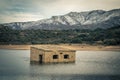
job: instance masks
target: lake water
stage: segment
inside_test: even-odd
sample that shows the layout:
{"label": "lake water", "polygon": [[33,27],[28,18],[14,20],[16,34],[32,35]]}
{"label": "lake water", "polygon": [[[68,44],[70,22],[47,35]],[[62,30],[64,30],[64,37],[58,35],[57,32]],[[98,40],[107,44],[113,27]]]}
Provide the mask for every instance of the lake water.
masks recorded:
{"label": "lake water", "polygon": [[76,61],[75,63],[57,64],[42,64],[44,65],[32,64],[31,66],[30,61],[30,51],[28,50],[5,50],[1,49],[0,52],[0,80],[120,80],[120,52],[118,51],[77,51],[76,54]]}

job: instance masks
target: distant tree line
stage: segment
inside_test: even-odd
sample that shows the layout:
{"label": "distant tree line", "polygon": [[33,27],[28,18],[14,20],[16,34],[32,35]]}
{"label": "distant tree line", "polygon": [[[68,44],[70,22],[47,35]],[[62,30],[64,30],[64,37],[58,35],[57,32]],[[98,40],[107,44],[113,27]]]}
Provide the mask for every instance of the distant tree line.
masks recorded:
{"label": "distant tree line", "polygon": [[34,29],[30,30],[14,30],[10,28],[7,26],[0,25],[0,44],[52,44],[69,43],[78,43],[82,44],[83,43],[90,44],[94,44],[111,45],[120,45],[120,26],[115,27],[107,29],[98,29],[100,28],[93,30],[84,29],[82,30],[78,29],[72,30],[32,30]]}

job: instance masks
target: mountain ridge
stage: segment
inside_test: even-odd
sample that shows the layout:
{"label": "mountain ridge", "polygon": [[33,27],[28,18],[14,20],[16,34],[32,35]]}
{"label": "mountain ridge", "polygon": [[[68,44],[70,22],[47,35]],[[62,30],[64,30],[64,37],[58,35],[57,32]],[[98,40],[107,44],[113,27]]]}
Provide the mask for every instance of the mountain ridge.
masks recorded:
{"label": "mountain ridge", "polygon": [[86,11],[84,12],[71,12],[64,15],[56,16],[52,16],[51,18],[39,20],[38,21],[22,22],[16,22],[3,24],[1,25],[7,26],[13,29],[18,30],[33,29],[37,29],[52,30],[61,30],[76,29],[93,29],[100,28],[105,29],[120,25],[120,9],[114,9],[112,10],[107,11],[101,10]]}

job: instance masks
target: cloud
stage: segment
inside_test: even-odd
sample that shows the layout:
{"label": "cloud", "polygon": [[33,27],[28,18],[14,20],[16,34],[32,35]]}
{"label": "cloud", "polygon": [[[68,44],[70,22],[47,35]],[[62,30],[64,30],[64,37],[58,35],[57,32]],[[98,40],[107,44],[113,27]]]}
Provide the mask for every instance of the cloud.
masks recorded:
{"label": "cloud", "polygon": [[20,12],[22,13],[17,13],[17,12],[13,14],[6,14],[0,15],[0,21],[1,23],[5,22],[3,23],[16,22],[23,22],[30,21],[34,21],[38,20],[43,19],[43,16],[39,14],[35,14],[25,13]]}
{"label": "cloud", "polygon": [[107,10],[118,8],[120,8],[120,0],[0,0],[0,21],[1,21],[0,23],[5,22],[24,21],[30,21],[46,18],[48,18],[55,15],[61,15],[69,13],[67,12],[76,11],[78,12],[85,11],[100,9]]}
{"label": "cloud", "polygon": [[120,0],[44,0],[46,1],[42,0],[38,1],[38,2],[35,0],[36,1],[31,1],[32,5],[35,5],[31,7],[35,7],[37,11],[39,11],[46,16],[49,17],[53,15],[60,15],[65,14],[71,11],[75,11],[79,12],[83,11],[94,10],[99,9],[108,10],[116,8],[120,8]]}

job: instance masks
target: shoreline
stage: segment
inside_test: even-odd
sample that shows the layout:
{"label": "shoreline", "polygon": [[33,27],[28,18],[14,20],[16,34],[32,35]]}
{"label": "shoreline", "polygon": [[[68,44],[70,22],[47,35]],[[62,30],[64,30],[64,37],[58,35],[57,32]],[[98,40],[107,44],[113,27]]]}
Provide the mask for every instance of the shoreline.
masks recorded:
{"label": "shoreline", "polygon": [[[81,44],[58,44],[57,46],[59,46],[69,49],[73,50],[86,51],[120,51],[120,46],[109,46],[99,45],[95,45]],[[33,46],[45,46],[50,45],[51,46],[55,46],[57,45],[51,44],[39,44],[35,45],[0,45],[0,49],[4,49],[8,50],[6,49],[11,50],[30,50],[30,47]]]}

